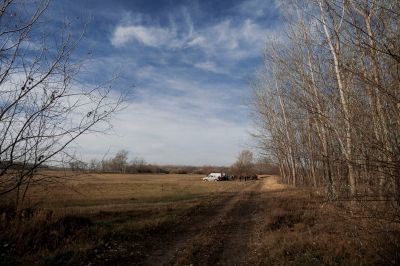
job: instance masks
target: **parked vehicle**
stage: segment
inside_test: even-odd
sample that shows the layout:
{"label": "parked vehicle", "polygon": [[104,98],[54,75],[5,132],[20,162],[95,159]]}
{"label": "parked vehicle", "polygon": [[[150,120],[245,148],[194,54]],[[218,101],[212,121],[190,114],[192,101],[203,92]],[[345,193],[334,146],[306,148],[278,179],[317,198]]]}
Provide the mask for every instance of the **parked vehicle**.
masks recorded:
{"label": "parked vehicle", "polygon": [[210,173],[208,176],[204,177],[203,176],[203,181],[220,181],[224,179],[225,175],[225,173]]}

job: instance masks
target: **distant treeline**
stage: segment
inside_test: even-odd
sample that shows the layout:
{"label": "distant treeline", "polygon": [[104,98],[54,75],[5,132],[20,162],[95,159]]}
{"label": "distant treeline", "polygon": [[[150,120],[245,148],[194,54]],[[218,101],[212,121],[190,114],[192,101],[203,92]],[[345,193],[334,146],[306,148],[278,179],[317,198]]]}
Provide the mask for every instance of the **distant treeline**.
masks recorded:
{"label": "distant treeline", "polygon": [[37,169],[48,169],[49,167],[49,166],[44,164],[40,165],[36,165],[33,163],[26,162],[22,162],[16,161],[18,162],[10,161],[0,161],[0,169],[6,169],[10,170],[15,169],[29,169],[33,167],[34,166],[36,166]]}
{"label": "distant treeline", "polygon": [[100,160],[93,159],[88,162],[77,160],[69,162],[68,166],[71,170],[80,171],[111,173],[131,173],[133,174],[138,173],[161,174],[197,174],[206,175],[212,172],[221,172],[231,174],[243,174],[244,170],[248,175],[253,174],[279,174],[279,168],[274,164],[269,162],[258,160],[260,161],[254,162],[250,161],[245,163],[239,163],[240,160],[231,166],[213,166],[209,165],[201,166],[179,165],[160,165],[147,163],[143,158],[136,158],[128,162],[128,152],[123,150],[116,153],[116,155],[112,158]]}
{"label": "distant treeline", "polygon": [[[37,167],[37,170],[43,169],[52,170],[67,170],[100,173],[106,173],[155,174],[193,174],[206,175],[213,172],[217,172],[226,173],[230,175],[249,175],[272,174],[279,175],[279,167],[274,163],[260,159],[255,161],[251,152],[246,150],[240,153],[236,162],[230,166],[217,166],[207,165],[201,166],[179,165],[161,165],[148,163],[142,158],[138,157],[128,162],[127,151],[122,150],[116,153],[114,157],[100,160],[94,159],[87,162],[81,160],[73,159],[68,162],[60,162],[56,165],[48,165],[44,164]],[[4,161],[0,161],[0,169],[29,169],[33,164],[18,162]]]}

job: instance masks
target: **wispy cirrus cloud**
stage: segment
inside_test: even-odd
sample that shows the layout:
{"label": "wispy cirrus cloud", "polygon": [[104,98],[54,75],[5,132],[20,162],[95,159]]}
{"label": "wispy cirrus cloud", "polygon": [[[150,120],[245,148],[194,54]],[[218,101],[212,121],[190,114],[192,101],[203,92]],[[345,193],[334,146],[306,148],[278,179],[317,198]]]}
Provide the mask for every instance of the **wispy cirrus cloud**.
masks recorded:
{"label": "wispy cirrus cloud", "polygon": [[[259,55],[264,43],[268,36],[274,35],[276,33],[257,24],[253,19],[248,19],[238,22],[234,22],[230,19],[226,19],[220,22],[204,27],[195,28],[189,13],[185,12],[181,15],[186,23],[178,25],[171,18],[169,25],[163,27],[143,25],[136,21],[132,24],[118,24],[115,28],[110,42],[117,47],[122,47],[130,44],[136,42],[146,46],[168,49],[198,49],[208,57],[224,56],[228,59],[237,60]],[[210,71],[214,69],[209,67]]]}
{"label": "wispy cirrus cloud", "polygon": [[122,46],[128,43],[133,40],[140,42],[147,46],[156,47],[163,45],[170,42],[174,37],[174,33],[167,29],[156,27],[134,26],[135,25],[126,26],[118,25],[115,29],[112,37],[111,42],[114,46]]}
{"label": "wispy cirrus cloud", "polygon": [[246,19],[240,23],[234,23],[228,19],[199,31],[197,35],[187,44],[190,46],[200,47],[207,55],[214,56],[221,55],[235,60],[248,58],[249,57],[259,55],[262,48],[267,37],[267,34],[274,34],[266,30],[250,19]]}
{"label": "wispy cirrus cloud", "polygon": [[201,62],[193,63],[194,67],[207,71],[222,74],[227,73],[226,70],[221,67],[217,66],[218,65],[214,62],[210,61],[203,61]]}
{"label": "wispy cirrus cloud", "polygon": [[257,18],[261,18],[270,15],[275,15],[279,13],[279,8],[280,4],[279,1],[275,0],[266,1],[264,0],[248,0],[241,2],[236,6],[234,8],[236,13],[238,13],[243,16],[252,18],[256,19]]}

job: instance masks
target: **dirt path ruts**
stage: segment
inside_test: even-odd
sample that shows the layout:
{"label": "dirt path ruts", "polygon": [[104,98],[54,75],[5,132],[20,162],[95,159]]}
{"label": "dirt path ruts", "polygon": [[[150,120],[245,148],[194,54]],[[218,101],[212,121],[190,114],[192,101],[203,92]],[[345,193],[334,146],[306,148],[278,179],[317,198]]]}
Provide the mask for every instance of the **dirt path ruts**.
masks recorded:
{"label": "dirt path ruts", "polygon": [[257,204],[257,200],[262,187],[262,181],[252,181],[240,192],[232,195],[228,198],[224,198],[214,207],[217,208],[214,215],[204,216],[196,223],[188,224],[185,226],[193,229],[183,236],[179,237],[169,246],[169,250],[164,251],[164,255],[156,257],[155,261],[154,256],[145,264],[152,265],[241,265],[245,263],[249,245],[254,229],[254,220],[259,209],[259,204]]}
{"label": "dirt path ruts", "polygon": [[225,233],[224,248],[219,258],[219,264],[228,265],[242,265],[246,263],[248,253],[250,252],[251,242],[260,209],[259,199],[261,187],[261,183],[258,183],[256,188],[248,192],[243,193],[242,196],[233,210],[229,214],[229,219],[227,224],[225,224]]}
{"label": "dirt path ruts", "polygon": [[144,261],[144,265],[163,265],[170,264],[173,259],[183,248],[206,228],[211,226],[210,222],[220,220],[222,216],[226,213],[227,208],[232,205],[232,202],[236,200],[236,195],[232,193],[226,193],[212,198],[209,203],[205,204],[204,206],[200,206],[187,215],[191,217],[186,217],[187,219],[178,224],[176,228],[171,233],[171,237],[168,241],[161,243],[157,247],[153,253],[149,255],[148,260]]}
{"label": "dirt path ruts", "polygon": [[129,242],[120,243],[121,251],[109,255],[115,265],[244,265],[249,264],[250,258],[255,249],[255,243],[259,242],[259,231],[265,224],[263,217],[266,213],[265,196],[269,193],[264,184],[271,179],[265,179],[254,181],[248,181],[240,192],[231,192],[221,193],[193,207],[178,217],[176,224],[168,226],[166,230],[152,236],[149,240],[151,244],[139,257],[134,255],[136,250],[129,247]]}

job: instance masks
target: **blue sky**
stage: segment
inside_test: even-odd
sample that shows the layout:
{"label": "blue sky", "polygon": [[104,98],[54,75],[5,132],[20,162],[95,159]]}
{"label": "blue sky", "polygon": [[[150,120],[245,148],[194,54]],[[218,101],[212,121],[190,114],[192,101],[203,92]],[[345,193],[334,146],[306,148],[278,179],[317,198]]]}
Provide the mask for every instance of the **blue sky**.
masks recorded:
{"label": "blue sky", "polygon": [[127,107],[114,118],[112,131],[105,135],[85,135],[75,146],[84,159],[100,158],[108,151],[110,155],[121,149],[128,150],[130,159],[140,155],[149,163],[204,165],[229,165],[234,162],[239,151],[247,147],[251,142],[249,135],[251,128],[247,103],[250,92],[248,81],[262,62],[262,51],[267,41],[280,38],[281,23],[279,13],[279,6],[275,1],[259,0],[237,1],[146,1],[73,0],[53,2],[47,15],[49,28],[55,28],[61,19],[67,18],[73,22],[72,31],[80,32],[83,23],[88,22],[85,35],[78,52],[83,55],[89,50],[91,54],[80,77],[86,83],[95,83],[118,74],[119,78],[114,85],[115,90],[130,90],[131,95]]}

